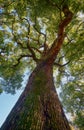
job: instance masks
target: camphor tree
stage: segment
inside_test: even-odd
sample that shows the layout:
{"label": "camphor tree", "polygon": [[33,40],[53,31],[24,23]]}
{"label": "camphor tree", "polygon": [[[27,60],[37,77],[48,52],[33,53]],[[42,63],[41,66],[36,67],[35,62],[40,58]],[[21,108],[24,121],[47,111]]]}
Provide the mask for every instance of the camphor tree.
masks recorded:
{"label": "camphor tree", "polygon": [[[84,29],[83,31],[84,26],[83,15],[84,10],[83,1],[76,0],[16,0],[0,0],[0,60],[0,91],[4,91],[8,92],[15,93],[15,90],[20,88],[22,84],[23,75],[25,71],[30,70],[31,72],[28,82],[24,90],[16,104],[12,110],[4,123],[1,128],[1,130],[69,130],[71,129],[68,122],[66,118],[61,104],[58,97],[55,87],[60,86],[64,86],[61,91],[62,93],[61,95],[64,101],[63,102],[67,111],[71,112],[80,112],[82,117],[83,109],[82,104],[80,110],[78,111],[83,96],[80,97],[81,94],[83,94],[83,71],[84,63],[83,65],[84,53],[83,55],[84,49],[83,44],[84,40],[83,35]],[[77,104],[74,102],[70,102],[75,99]],[[65,84],[63,81],[63,77],[64,78]],[[54,72],[57,72],[54,75],[53,74]],[[66,77],[68,81],[65,81]]]}

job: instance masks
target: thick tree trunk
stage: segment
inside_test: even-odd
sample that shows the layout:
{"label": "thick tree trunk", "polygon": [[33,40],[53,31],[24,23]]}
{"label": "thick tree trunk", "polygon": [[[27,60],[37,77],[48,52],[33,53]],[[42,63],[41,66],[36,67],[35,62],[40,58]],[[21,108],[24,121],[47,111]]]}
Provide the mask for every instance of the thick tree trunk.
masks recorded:
{"label": "thick tree trunk", "polygon": [[56,93],[54,84],[53,79],[53,70],[52,65],[41,63],[43,64],[38,65],[34,71],[32,73],[29,78],[29,81],[24,91],[20,97],[18,101],[13,109],[2,126],[1,129],[2,130],[70,130],[70,128],[67,120],[65,116],[60,102]]}

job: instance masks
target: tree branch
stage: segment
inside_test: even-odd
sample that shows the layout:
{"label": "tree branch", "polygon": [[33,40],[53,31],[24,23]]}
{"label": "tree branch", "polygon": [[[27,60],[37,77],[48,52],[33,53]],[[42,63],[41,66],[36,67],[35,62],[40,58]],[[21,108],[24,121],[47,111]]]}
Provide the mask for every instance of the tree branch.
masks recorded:
{"label": "tree branch", "polygon": [[[36,30],[40,35],[43,35],[45,37],[45,34],[40,31],[36,28],[36,22],[35,22],[35,25],[33,26],[35,30]],[[35,20],[36,21],[36,20]]]}
{"label": "tree branch", "polygon": [[71,61],[70,59],[69,61],[62,65],[58,63],[55,62],[54,65],[61,67],[63,67],[70,63]]}
{"label": "tree branch", "polygon": [[[30,36],[29,38],[30,32],[30,23],[28,19],[24,18],[23,19],[19,18],[22,20],[26,20],[28,23],[28,36],[27,37],[28,39],[27,43],[27,47],[24,47],[20,41],[19,41],[15,35],[13,29],[14,31],[13,27],[14,29],[13,24],[12,22],[12,34],[17,44],[19,45],[24,49],[28,49],[30,52],[34,61],[37,62],[38,62],[38,60],[35,54],[35,53],[30,45]],[[19,58],[18,60],[20,60]]]}
{"label": "tree branch", "polygon": [[60,50],[64,40],[65,34],[65,32],[64,31],[66,26],[71,22],[73,15],[73,14],[69,9],[67,5],[64,5],[62,9],[63,12],[65,16],[64,21],[63,19],[59,25],[58,34],[58,36],[54,41],[51,47],[47,53],[48,57],[47,59],[47,57],[45,58],[50,61],[48,62],[52,64],[55,60],[56,58],[56,57]]}
{"label": "tree branch", "polygon": [[33,60],[36,62],[38,62],[38,60],[35,53],[30,45],[30,35],[29,37],[30,33],[30,25],[31,27],[30,22],[27,18],[24,18],[20,20],[26,20],[28,24],[28,37],[27,35],[28,40],[27,44],[27,48],[30,52],[32,55]]}
{"label": "tree branch", "polygon": [[13,4],[15,1],[12,1],[12,2],[4,4],[2,7],[2,8],[7,7]]}
{"label": "tree branch", "polygon": [[17,59],[17,63],[12,66],[15,67],[19,65],[22,58],[27,57],[32,57],[32,55],[27,55],[29,54],[25,55],[19,55],[21,56]]}
{"label": "tree branch", "polygon": [[48,48],[48,45],[46,43],[47,38],[45,33],[42,32],[37,29],[36,24],[36,16],[35,18],[35,22],[34,26],[33,26],[36,31],[39,35],[38,39],[40,36],[41,35],[45,36],[44,37],[44,46],[43,44],[44,49],[44,53],[46,53]]}
{"label": "tree branch", "polygon": [[27,47],[32,55],[33,60],[36,62],[38,62],[39,58],[38,60],[36,56],[35,53],[32,48],[29,44],[30,43],[27,43]]}
{"label": "tree branch", "polygon": [[27,36],[29,40],[30,28],[30,21],[26,18],[21,18],[19,19],[27,21],[28,25],[28,29],[27,27],[28,32],[28,36]]}
{"label": "tree branch", "polygon": [[53,0],[45,0],[48,2],[54,7],[56,7],[60,10],[62,9],[54,2],[51,1]]}
{"label": "tree branch", "polygon": [[14,39],[17,44],[21,46],[21,48],[26,49],[28,48],[26,47],[24,47],[20,40],[19,41],[14,33],[14,27],[12,22],[12,34]]}
{"label": "tree branch", "polygon": [[35,50],[41,54],[43,54],[41,53],[43,52],[38,49],[34,47],[30,47]]}

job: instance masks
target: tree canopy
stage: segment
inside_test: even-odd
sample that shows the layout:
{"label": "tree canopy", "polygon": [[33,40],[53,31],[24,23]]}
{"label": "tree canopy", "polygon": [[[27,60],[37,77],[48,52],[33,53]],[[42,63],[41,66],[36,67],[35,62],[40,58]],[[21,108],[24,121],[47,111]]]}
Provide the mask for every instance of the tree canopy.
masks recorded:
{"label": "tree canopy", "polygon": [[41,0],[0,0],[0,92],[4,91],[8,92],[15,93],[16,89],[18,89],[22,86],[23,76],[24,72],[28,69],[32,70],[41,59],[46,56],[47,50],[49,50],[56,39],[58,35],[58,30],[59,24],[65,17],[63,10],[64,10],[66,15],[67,15],[67,13],[64,6],[68,5],[68,6],[73,13],[73,18],[71,22],[67,27],[65,30],[65,36],[63,44],[61,49],[55,61],[53,71],[54,69],[54,73],[56,86],[61,88],[61,99],[63,103],[66,110],[74,115],[75,122],[81,130],[84,128],[84,121],[83,117],[84,105],[83,103],[84,99],[84,4],[83,0],[79,1],[80,0]]}

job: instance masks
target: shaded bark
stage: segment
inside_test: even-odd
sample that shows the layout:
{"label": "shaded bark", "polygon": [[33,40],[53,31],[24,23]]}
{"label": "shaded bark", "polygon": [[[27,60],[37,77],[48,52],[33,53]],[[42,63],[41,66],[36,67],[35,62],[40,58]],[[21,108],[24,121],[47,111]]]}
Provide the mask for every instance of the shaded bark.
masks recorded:
{"label": "shaded bark", "polygon": [[38,65],[32,73],[29,78],[29,81],[23,93],[22,94],[14,107],[4,123],[1,128],[1,130],[70,130],[70,128],[67,120],[64,114],[62,107],[55,89],[53,78],[53,70],[52,65],[42,62],[42,63]]}

